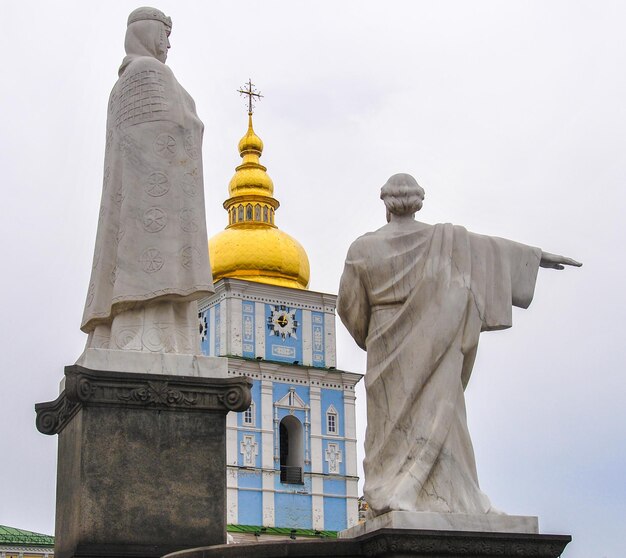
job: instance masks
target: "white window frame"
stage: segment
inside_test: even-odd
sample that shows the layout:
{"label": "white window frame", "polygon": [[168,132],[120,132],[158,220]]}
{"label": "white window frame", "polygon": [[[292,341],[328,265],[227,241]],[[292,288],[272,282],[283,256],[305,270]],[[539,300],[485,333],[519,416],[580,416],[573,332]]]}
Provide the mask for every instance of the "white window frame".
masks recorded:
{"label": "white window frame", "polygon": [[[250,407],[246,410],[242,412],[242,426],[246,426],[246,427],[250,426],[255,427],[255,405],[254,401],[251,401]],[[247,419],[247,415],[249,413],[250,418],[249,422]]]}
{"label": "white window frame", "polygon": [[[337,436],[339,435],[339,415],[337,411],[332,404],[330,405],[326,412],[326,432],[328,435]],[[331,429],[331,422],[333,422],[333,427]]]}

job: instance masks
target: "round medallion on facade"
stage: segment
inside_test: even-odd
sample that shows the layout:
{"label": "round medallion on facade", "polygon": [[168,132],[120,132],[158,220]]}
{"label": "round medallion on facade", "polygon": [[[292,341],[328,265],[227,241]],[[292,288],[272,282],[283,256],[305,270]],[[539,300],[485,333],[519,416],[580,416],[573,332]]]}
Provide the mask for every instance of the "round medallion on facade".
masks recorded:
{"label": "round medallion on facade", "polygon": [[138,338],[138,328],[125,328],[120,331],[116,335],[114,340],[115,344],[118,349],[140,350],[141,348]]}
{"label": "round medallion on facade", "polygon": [[164,158],[171,158],[175,155],[177,148],[177,143],[175,138],[171,135],[167,133],[160,133],[156,138],[154,144],[154,150],[156,154]]}
{"label": "round medallion on facade", "polygon": [[153,233],[161,231],[167,224],[167,215],[165,211],[158,207],[151,207],[144,212],[142,220],[143,228],[148,232]]}
{"label": "round medallion on facade", "polygon": [[165,344],[166,339],[163,331],[156,327],[152,327],[145,331],[142,337],[142,342],[144,347],[153,352],[164,351],[162,350],[166,349]]}
{"label": "round medallion on facade", "polygon": [[198,159],[200,156],[200,150],[193,134],[187,133],[184,139],[184,146],[185,150],[189,156],[193,159]]}
{"label": "round medallion on facade", "polygon": [[190,208],[186,208],[180,211],[180,225],[183,231],[191,233],[197,232],[199,228],[196,217],[195,210]]}
{"label": "round medallion on facade", "polygon": [[164,263],[164,259],[161,253],[158,249],[154,248],[148,248],[141,254],[140,258],[140,263],[142,268],[144,272],[149,273],[153,273],[159,271],[163,267]]}
{"label": "round medallion on facade", "polygon": [[181,183],[181,187],[184,193],[190,196],[195,196],[197,187],[197,179],[194,173],[190,172],[184,173]]}
{"label": "round medallion on facade", "polygon": [[181,264],[183,268],[187,269],[191,269],[194,267],[199,267],[200,263],[200,252],[197,248],[190,246],[185,246],[181,251]]}
{"label": "round medallion on facade", "polygon": [[147,178],[145,184],[145,189],[147,194],[153,197],[158,197],[162,196],[168,192],[170,187],[169,180],[166,174],[162,172],[152,172]]}

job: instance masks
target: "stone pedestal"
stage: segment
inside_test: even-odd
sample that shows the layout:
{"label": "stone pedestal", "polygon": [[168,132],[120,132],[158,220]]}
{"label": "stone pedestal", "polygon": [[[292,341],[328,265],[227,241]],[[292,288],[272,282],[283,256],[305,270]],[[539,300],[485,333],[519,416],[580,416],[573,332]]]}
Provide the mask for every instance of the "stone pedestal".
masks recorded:
{"label": "stone pedestal", "polygon": [[56,401],[36,405],[37,427],[43,434],[59,434],[58,458],[55,557],[60,558],[124,557],[151,558],[185,548],[224,543],[226,535],[225,420],[227,412],[244,410],[250,403],[250,381],[244,378],[210,378],[91,370],[78,365],[65,368],[65,389]]}
{"label": "stone pedestal", "polygon": [[420,512],[392,511],[367,520],[339,533],[338,538],[354,538],[364,534],[382,529],[406,529],[457,531],[516,533],[538,533],[538,518],[534,516],[518,516],[502,514],[472,514]]}
{"label": "stone pedestal", "polygon": [[559,558],[572,537],[566,535],[544,535],[524,533],[500,533],[390,529],[381,529],[352,539],[308,541],[284,541],[259,544],[236,544],[199,548],[173,553],[164,558],[270,558],[289,557],[312,558],[355,558],[359,557],[380,558],[496,558],[516,558],[530,556],[537,558]]}

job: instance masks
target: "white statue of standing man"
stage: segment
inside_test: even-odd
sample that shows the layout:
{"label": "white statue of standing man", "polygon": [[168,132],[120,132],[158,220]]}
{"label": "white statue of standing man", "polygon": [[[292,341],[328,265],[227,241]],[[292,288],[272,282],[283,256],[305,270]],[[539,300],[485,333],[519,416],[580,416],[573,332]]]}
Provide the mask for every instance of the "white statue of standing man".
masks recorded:
{"label": "white statue of standing man", "polygon": [[199,352],[197,299],[214,292],[209,261],[205,218],[202,161],[203,125],[196,113],[194,101],[178,82],[165,62],[170,45],[171,19],[155,8],[142,7],[135,10],[129,15],[125,43],[126,55],[119,70],[119,78],[111,92],[108,109],[103,187],[92,273],[81,328],[88,335],[87,348],[194,354]]}
{"label": "white statue of standing man", "polygon": [[461,227],[448,224],[427,225],[414,220],[415,214],[422,206],[425,192],[409,174],[398,174],[391,177],[380,192],[387,209],[388,224],[357,239],[349,249],[339,289],[338,314],[359,346],[367,352],[367,425],[364,467],[365,476],[364,495],[373,516],[392,511],[421,511],[472,514],[495,513],[488,498],[479,488],[473,449],[467,427],[464,391],[470,377],[481,332],[512,327],[512,306],[527,308],[531,302],[539,266],[562,270],[564,265],[581,266],[577,261],[504,239],[474,234]]}

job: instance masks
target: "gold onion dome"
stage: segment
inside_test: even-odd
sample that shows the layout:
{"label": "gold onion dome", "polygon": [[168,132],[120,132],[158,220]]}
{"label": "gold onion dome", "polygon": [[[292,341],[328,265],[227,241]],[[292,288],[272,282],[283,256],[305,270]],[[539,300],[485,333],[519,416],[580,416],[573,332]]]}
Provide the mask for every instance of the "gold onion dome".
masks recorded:
{"label": "gold onion dome", "polygon": [[248,129],[238,144],[242,160],[229,184],[229,197],[223,204],[228,214],[228,226],[209,240],[210,259],[214,281],[224,278],[234,278],[299,289],[307,289],[310,277],[310,269],[307,255],[300,243],[284,232],[278,229],[274,223],[274,215],[280,204],[273,196],[273,182],[259,161],[263,148],[263,142],[254,131],[250,111]]}

